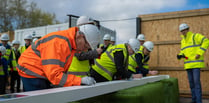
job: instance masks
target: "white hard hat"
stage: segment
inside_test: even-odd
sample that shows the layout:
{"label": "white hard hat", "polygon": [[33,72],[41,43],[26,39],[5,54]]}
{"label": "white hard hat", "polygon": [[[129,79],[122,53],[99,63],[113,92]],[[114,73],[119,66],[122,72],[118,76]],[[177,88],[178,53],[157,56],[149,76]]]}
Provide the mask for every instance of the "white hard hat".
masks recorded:
{"label": "white hard hat", "polygon": [[145,40],[145,38],[144,34],[139,34],[137,37],[138,40]]}
{"label": "white hard hat", "polygon": [[12,45],[17,44],[21,45],[20,44],[20,41],[16,40],[13,40],[12,43]]}
{"label": "white hard hat", "polygon": [[183,23],[179,25],[179,31],[186,30],[184,29],[189,29],[189,26],[185,23]]}
{"label": "white hard hat", "polygon": [[83,25],[79,27],[80,31],[83,32],[87,41],[93,50],[94,49],[96,48],[98,43],[100,42],[100,31],[98,29],[95,25],[87,24],[85,25]]}
{"label": "white hard hat", "polygon": [[105,34],[103,38],[103,40],[111,40],[111,38],[110,34]]}
{"label": "white hard hat", "polygon": [[115,41],[115,37],[111,36],[111,40],[109,41]]}
{"label": "white hard hat", "polygon": [[0,46],[0,50],[3,56],[6,52],[6,48],[4,46]]}
{"label": "white hard hat", "polygon": [[25,35],[24,38],[25,39],[33,40],[32,39],[32,35],[28,34],[29,35]]}
{"label": "white hard hat", "polygon": [[93,19],[89,18],[91,17],[84,16],[80,16],[77,21],[76,25],[79,26],[86,24],[93,23],[94,23]]}
{"label": "white hard hat", "polygon": [[142,45],[151,52],[152,51],[153,51],[154,46],[153,42],[149,41],[147,41]]}
{"label": "white hard hat", "polygon": [[1,40],[4,41],[9,41],[9,35],[5,33],[6,34],[2,34],[1,36]]}
{"label": "white hard hat", "polygon": [[33,41],[34,43],[37,39],[38,41],[38,38],[34,38]]}
{"label": "white hard hat", "polygon": [[133,38],[132,38],[130,39],[129,39],[128,43],[131,47],[132,49],[135,53],[139,50],[140,44],[140,43],[137,39]]}

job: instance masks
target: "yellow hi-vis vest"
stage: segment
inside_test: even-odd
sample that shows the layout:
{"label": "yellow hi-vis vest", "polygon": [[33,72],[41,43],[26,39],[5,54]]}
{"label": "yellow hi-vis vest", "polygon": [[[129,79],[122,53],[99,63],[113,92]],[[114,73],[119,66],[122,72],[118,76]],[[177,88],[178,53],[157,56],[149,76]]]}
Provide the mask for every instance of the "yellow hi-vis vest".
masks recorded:
{"label": "yellow hi-vis vest", "polygon": [[[138,65],[136,61],[135,54],[134,54],[130,56],[129,55],[129,60],[128,69],[133,72],[136,73],[136,68]],[[136,52],[142,54],[142,59],[143,57],[142,62],[143,64],[144,58],[144,53],[143,55],[142,51],[140,51]]]}
{"label": "yellow hi-vis vest", "polygon": [[74,56],[71,64],[68,70],[68,74],[72,74],[78,76],[79,77],[83,77],[88,76],[88,73],[90,69],[89,60],[84,60],[82,61],[78,60],[76,56]]}
{"label": "yellow hi-vis vest", "polygon": [[[104,44],[100,44],[99,47],[99,48],[103,46],[104,46]],[[109,43],[108,48],[114,45],[110,44]]]}
{"label": "yellow hi-vis vest", "polygon": [[14,71],[17,71],[16,67],[17,65],[16,56],[14,50],[12,50],[13,57],[12,62],[12,66]]}
{"label": "yellow hi-vis vest", "polygon": [[105,45],[103,44],[99,44],[99,48]]}
{"label": "yellow hi-vis vest", "polygon": [[[191,32],[188,32],[186,35],[186,37],[182,35],[181,38],[182,36],[181,44],[181,48],[180,55],[184,54],[184,55],[189,58],[188,59],[184,59],[184,69],[200,68],[204,68],[205,66],[204,62],[204,58],[203,56],[205,52],[209,45],[209,40],[205,37],[202,35],[197,33],[195,34]],[[198,53],[200,56],[200,58],[199,59],[195,59],[195,58]]]}
{"label": "yellow hi-vis vest", "polygon": [[3,65],[0,65],[0,76],[6,75],[5,74],[3,69]]}
{"label": "yellow hi-vis vest", "polygon": [[[9,61],[11,53],[12,53],[12,49],[6,49],[6,53],[2,56],[8,61]],[[8,71],[11,70],[10,65],[8,65]]]}
{"label": "yellow hi-vis vest", "polygon": [[[149,69],[149,67],[148,62],[143,62],[143,68],[148,69]],[[141,54],[143,54],[143,50],[144,46],[141,45],[139,51],[141,51]],[[144,60],[145,60],[145,59],[144,58]]]}
{"label": "yellow hi-vis vest", "polygon": [[110,81],[112,80],[114,75],[117,71],[116,66],[114,62],[114,53],[118,51],[123,51],[124,59],[124,67],[128,68],[127,67],[128,63],[127,64],[128,60],[128,53],[127,44],[117,44],[119,45],[115,45],[109,48],[101,55],[100,59],[96,59],[96,61],[94,65],[92,66],[93,70],[94,70],[98,73],[105,78]]}
{"label": "yellow hi-vis vest", "polygon": [[143,62],[143,68],[148,69],[149,69],[149,67],[148,60],[147,62]]}
{"label": "yellow hi-vis vest", "polygon": [[26,50],[26,46],[21,46],[20,48],[20,52],[21,54]]}
{"label": "yellow hi-vis vest", "polygon": [[12,51],[11,49],[6,49],[6,53],[2,56],[8,61]]}

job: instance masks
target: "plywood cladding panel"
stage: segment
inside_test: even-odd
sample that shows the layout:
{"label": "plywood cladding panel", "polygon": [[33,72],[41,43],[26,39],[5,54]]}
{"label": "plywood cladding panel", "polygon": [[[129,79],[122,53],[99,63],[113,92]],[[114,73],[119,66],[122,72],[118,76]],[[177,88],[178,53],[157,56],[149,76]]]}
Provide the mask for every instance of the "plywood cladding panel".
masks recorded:
{"label": "plywood cladding panel", "polygon": [[[160,70],[160,74],[168,74],[172,77],[176,77],[179,81],[179,85],[180,93],[190,93],[190,91],[186,71],[182,68],[184,68],[183,64],[184,66],[183,60],[177,60],[176,56],[180,51],[180,44],[181,36],[180,38],[181,33],[179,31],[179,25],[182,23],[187,23],[190,27],[190,31],[203,34],[205,37],[209,38],[209,8],[205,9],[201,9],[185,11],[172,12],[155,14],[141,15],[138,16],[141,18],[141,33],[145,34],[145,38],[149,41],[153,41],[155,45],[154,50],[151,54],[149,63],[150,69]],[[205,54],[205,60],[206,68],[201,69],[201,79],[202,83],[203,95],[209,95],[209,87],[208,89],[209,82],[208,78],[209,68],[209,50],[207,50]]]}

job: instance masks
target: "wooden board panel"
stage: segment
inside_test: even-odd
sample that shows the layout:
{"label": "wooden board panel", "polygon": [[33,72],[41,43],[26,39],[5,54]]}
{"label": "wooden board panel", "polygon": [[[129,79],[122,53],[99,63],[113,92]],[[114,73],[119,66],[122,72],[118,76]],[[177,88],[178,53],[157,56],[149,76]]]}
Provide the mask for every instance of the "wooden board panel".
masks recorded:
{"label": "wooden board panel", "polygon": [[[152,14],[144,15],[140,15],[142,21],[141,24],[141,30],[144,35],[145,33],[146,40],[152,41],[155,43],[154,50],[151,54],[151,59],[150,57],[149,65],[151,69],[155,69],[160,68],[160,73],[164,74],[168,74],[179,79],[179,83],[180,91],[189,91],[189,87],[186,73],[183,69],[183,60],[177,60],[176,55],[179,53],[180,49],[180,43],[177,42],[181,39],[179,29],[179,25],[182,23],[186,23],[190,26],[190,30],[194,33],[200,33],[204,35],[205,37],[209,38],[209,8],[205,8],[207,9],[201,9],[185,11],[172,12],[166,13]],[[209,80],[207,80],[208,76],[209,60],[209,50],[207,50],[205,54],[204,53],[206,67],[201,73],[201,77],[202,83],[203,93],[208,93],[209,95],[209,88],[206,87],[209,85]],[[175,70],[179,70],[180,71],[175,71]]]}
{"label": "wooden board panel", "polygon": [[162,66],[173,67],[183,67],[183,60],[178,60],[176,57],[176,56],[180,51],[180,45],[157,45],[156,47],[156,44],[152,53],[151,51],[151,54],[149,64],[150,67]]}
{"label": "wooden board panel", "polygon": [[[178,81],[180,93],[190,93],[190,89],[188,79],[186,70],[184,71],[160,71],[159,74],[164,75],[164,74],[169,75],[171,76],[169,77],[173,77],[178,78]],[[208,77],[209,71],[201,71],[201,80],[203,95],[209,95],[209,87],[208,89],[209,82]]]}
{"label": "wooden board panel", "polygon": [[208,16],[190,17],[186,18],[170,19],[162,20],[152,21],[148,21],[142,22],[142,28],[141,30],[144,35],[145,33],[146,40],[155,41],[166,41],[181,40],[181,36],[180,38],[181,33],[179,31],[179,25],[182,23],[187,23],[190,27],[190,31],[194,32],[195,33],[200,33],[204,35],[208,38],[209,38],[209,29],[206,28],[209,28],[209,14]]}

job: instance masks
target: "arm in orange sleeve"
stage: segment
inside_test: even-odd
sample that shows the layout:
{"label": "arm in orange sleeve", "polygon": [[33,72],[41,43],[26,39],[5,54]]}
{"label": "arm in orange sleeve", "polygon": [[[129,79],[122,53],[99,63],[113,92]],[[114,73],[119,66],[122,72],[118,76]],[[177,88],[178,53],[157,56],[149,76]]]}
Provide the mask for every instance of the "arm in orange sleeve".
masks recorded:
{"label": "arm in orange sleeve", "polygon": [[65,40],[57,38],[54,38],[54,39],[47,42],[42,46],[40,46],[41,57],[43,68],[43,70],[45,74],[48,79],[53,85],[66,86],[80,85],[81,83],[81,78],[74,75],[68,74],[64,71],[68,70],[64,68],[64,67],[67,62],[69,58],[69,56],[73,56],[74,55],[70,50],[68,43]]}

